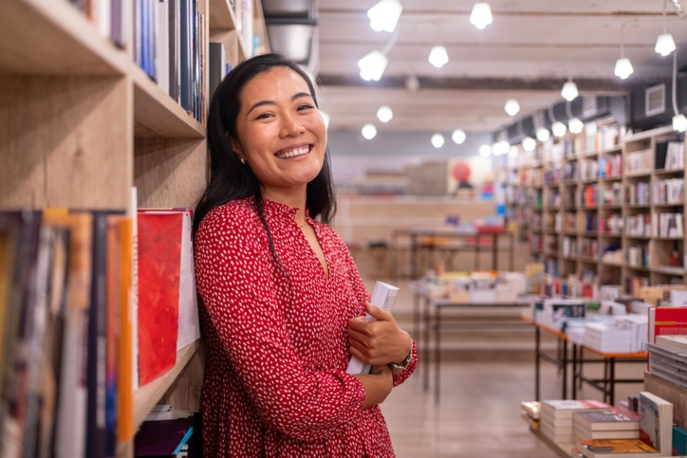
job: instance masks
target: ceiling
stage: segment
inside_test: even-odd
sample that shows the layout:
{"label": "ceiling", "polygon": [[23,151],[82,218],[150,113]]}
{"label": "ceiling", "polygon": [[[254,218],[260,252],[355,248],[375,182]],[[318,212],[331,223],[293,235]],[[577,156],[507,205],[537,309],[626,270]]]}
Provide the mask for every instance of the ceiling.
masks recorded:
{"label": "ceiling", "polygon": [[[366,13],[378,0],[316,0],[318,28],[316,71],[321,82],[320,106],[330,117],[330,130],[359,131],[366,122],[373,122],[380,132],[450,132],[456,128],[471,132],[494,132],[537,110],[546,108],[562,100],[560,89],[569,76],[575,80],[582,95],[607,95],[620,94],[672,74],[672,56],[663,58],[653,50],[657,36],[662,32],[663,0],[489,0],[494,22],[481,31],[468,22],[474,0],[400,0],[404,8],[398,27],[398,36],[387,54],[389,63],[382,79],[376,83],[365,82],[358,74],[357,61],[369,52],[389,45],[392,34],[372,31]],[[668,0],[667,32],[672,33],[679,47],[687,43],[687,19],[677,14],[678,8]],[[634,64],[635,73],[624,82],[613,75],[615,62],[620,56],[621,27],[623,31],[625,54]],[[449,63],[439,70],[427,61],[431,47],[441,43],[448,49]],[[386,125],[376,119],[377,110],[383,103],[393,108],[394,118]],[[513,118],[504,112],[504,104],[508,98],[517,98],[522,111]],[[420,80],[420,89],[414,92],[405,88],[406,78],[412,75]],[[678,56],[678,64],[687,64],[687,49]],[[687,7],[687,0],[680,0],[682,8]]]}

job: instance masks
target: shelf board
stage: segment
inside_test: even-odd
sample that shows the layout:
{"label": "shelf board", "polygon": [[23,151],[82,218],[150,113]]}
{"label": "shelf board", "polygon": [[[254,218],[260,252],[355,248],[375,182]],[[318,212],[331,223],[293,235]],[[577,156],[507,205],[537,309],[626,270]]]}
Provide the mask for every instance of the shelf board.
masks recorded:
{"label": "shelf board", "polygon": [[651,205],[649,204],[629,204],[628,203],[627,208],[632,209],[647,209],[651,207]]}
{"label": "shelf board", "polygon": [[684,206],[684,202],[680,202],[678,203],[657,203],[653,204],[654,207],[659,208],[679,207],[680,207]]}
{"label": "shelf board", "polygon": [[626,234],[626,237],[632,239],[637,239],[648,240],[652,238],[649,236],[640,235]]}
{"label": "shelf board", "polygon": [[137,430],[153,407],[167,391],[196,352],[200,345],[200,340],[197,340],[181,350],[177,352],[176,365],[167,372],[151,382],[140,388],[136,391],[135,396],[134,428]]}
{"label": "shelf board", "polygon": [[628,173],[624,176],[627,178],[633,178],[650,177],[652,172],[650,171],[641,171],[643,172],[638,172]]}
{"label": "shelf board", "polygon": [[651,267],[648,269],[652,272],[664,274],[674,276],[684,276],[685,273],[684,268],[679,268],[679,270],[674,268],[668,267]]}
{"label": "shelf board", "polygon": [[616,262],[607,261],[603,261],[602,259],[601,264],[602,264],[606,266],[617,267],[623,267],[624,264]]}
{"label": "shelf board", "polygon": [[602,177],[600,180],[600,181],[605,182],[613,182],[622,181],[622,176],[611,176],[607,177]]}
{"label": "shelf board", "polygon": [[684,169],[658,169],[653,171],[654,175],[660,176],[684,173]]}
{"label": "shelf board", "polygon": [[203,139],[206,135],[206,129],[148,77],[142,69],[136,65],[132,63],[131,72],[134,83],[134,135],[140,137],[170,137]]}
{"label": "shelf board", "polygon": [[100,34],[94,25],[80,12],[68,2],[63,0],[10,0],[2,2],[2,14],[0,14],[0,73],[59,75],[125,75],[129,66],[129,58],[125,52],[116,48],[114,44]]}
{"label": "shelf board", "polygon": [[635,266],[627,264],[626,267],[633,270],[641,271],[645,272],[649,272],[649,268],[640,266]]}
{"label": "shelf board", "polygon": [[622,238],[622,233],[620,234],[604,233],[600,233],[601,238],[602,237],[609,238]]}
{"label": "shelf board", "polygon": [[647,140],[653,137],[661,135],[675,132],[672,126],[666,126],[642,132],[641,132],[631,136],[627,136],[625,139],[625,144],[637,141],[642,141]]}
{"label": "shelf board", "polygon": [[603,154],[607,154],[612,153],[619,152],[622,150],[622,146],[620,143],[619,145],[615,145],[612,147],[604,149],[599,153]]}

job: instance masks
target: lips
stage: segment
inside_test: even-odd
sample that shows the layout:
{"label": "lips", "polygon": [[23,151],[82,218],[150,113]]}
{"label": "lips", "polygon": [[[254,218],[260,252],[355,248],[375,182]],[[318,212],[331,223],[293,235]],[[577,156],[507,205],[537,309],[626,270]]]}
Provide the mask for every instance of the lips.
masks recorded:
{"label": "lips", "polygon": [[311,151],[311,145],[303,145],[296,147],[282,150],[275,154],[276,157],[284,159],[291,158],[307,154]]}

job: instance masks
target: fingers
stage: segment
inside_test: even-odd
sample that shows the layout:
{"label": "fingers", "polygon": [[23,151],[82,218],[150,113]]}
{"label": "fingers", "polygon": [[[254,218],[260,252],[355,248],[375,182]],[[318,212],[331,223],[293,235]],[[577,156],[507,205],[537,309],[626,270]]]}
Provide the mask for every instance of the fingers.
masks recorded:
{"label": "fingers", "polygon": [[364,304],[366,312],[378,320],[382,321],[386,321],[393,320],[393,317],[391,313],[384,310],[380,308],[370,304],[369,302],[365,302]]}

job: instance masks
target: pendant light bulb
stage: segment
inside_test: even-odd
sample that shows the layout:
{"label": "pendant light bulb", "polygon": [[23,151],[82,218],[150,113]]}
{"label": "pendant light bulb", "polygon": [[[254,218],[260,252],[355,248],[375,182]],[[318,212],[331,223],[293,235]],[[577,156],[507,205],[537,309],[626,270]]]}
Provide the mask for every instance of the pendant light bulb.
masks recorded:
{"label": "pendant light bulb", "polygon": [[447,52],[445,46],[437,45],[432,48],[428,59],[431,64],[437,68],[443,67],[449,60]]}
{"label": "pendant light bulb", "polygon": [[370,20],[370,27],[377,32],[382,31],[390,33],[394,31],[399,21],[403,8],[402,4],[397,0],[381,0],[368,10],[367,14]]}
{"label": "pendant light bulb", "polygon": [[678,132],[685,132],[687,129],[687,117],[683,114],[678,114],[680,115],[675,115],[672,119],[672,121],[673,129]]}
{"label": "pendant light bulb", "polygon": [[563,137],[567,132],[567,126],[563,123],[559,121],[553,123],[552,128],[553,135],[558,138]]}
{"label": "pendant light bulb", "polygon": [[494,156],[499,156],[503,155],[508,154],[508,153],[510,149],[510,145],[507,141],[503,140],[505,141],[500,141],[493,144],[491,148],[492,152]]}
{"label": "pendant light bulb", "polygon": [[672,53],[676,49],[676,45],[671,33],[665,33],[658,36],[657,41],[655,47],[655,51],[662,56],[665,57]]}
{"label": "pendant light bulb", "polygon": [[485,27],[493,22],[493,18],[490,6],[487,2],[479,2],[474,4],[470,17],[470,21],[473,25],[479,29],[484,29]]}
{"label": "pendant light bulb", "polygon": [[455,129],[452,134],[452,140],[457,144],[462,144],[466,139],[466,134],[463,130],[459,129]]}
{"label": "pendant light bulb", "polygon": [[377,135],[377,131],[376,127],[372,124],[368,123],[363,126],[361,132],[363,136],[366,140],[371,140]]}
{"label": "pendant light bulb", "polygon": [[367,81],[379,81],[381,78],[385,70],[388,63],[388,58],[381,51],[374,50],[359,60],[357,64],[360,70],[360,76]]}
{"label": "pendant light bulb", "polygon": [[568,121],[568,128],[570,132],[574,134],[578,134],[582,132],[584,129],[584,124],[579,118],[576,117],[572,118]]}
{"label": "pendant light bulb", "polygon": [[522,146],[525,151],[530,152],[534,151],[536,148],[536,140],[528,136],[524,138],[522,142]]}
{"label": "pendant light bulb", "polygon": [[549,140],[550,136],[550,134],[549,130],[544,127],[540,127],[536,132],[536,136],[539,141],[543,143]]}
{"label": "pendant light bulb", "polygon": [[520,106],[517,100],[515,99],[509,99],[506,103],[504,109],[506,113],[510,116],[515,116],[520,110]]}
{"label": "pendant light bulb", "polygon": [[439,133],[435,133],[431,138],[431,142],[434,147],[438,149],[442,147],[445,143],[445,140],[443,135]]}
{"label": "pendant light bulb", "polygon": [[479,149],[479,153],[481,156],[486,158],[487,157],[491,156],[492,152],[492,150],[491,146],[484,144],[485,145],[481,145]]}
{"label": "pendant light bulb", "polygon": [[389,122],[393,117],[393,113],[392,109],[388,106],[387,105],[383,105],[378,109],[377,114],[378,119],[382,122],[385,123]]}
{"label": "pendant light bulb", "polygon": [[623,80],[628,78],[634,71],[633,67],[629,59],[625,57],[620,57],[616,62],[615,71],[615,75]]}
{"label": "pendant light bulb", "polygon": [[578,89],[576,83],[571,80],[565,83],[561,91],[561,94],[565,100],[570,101],[574,100],[579,94]]}

